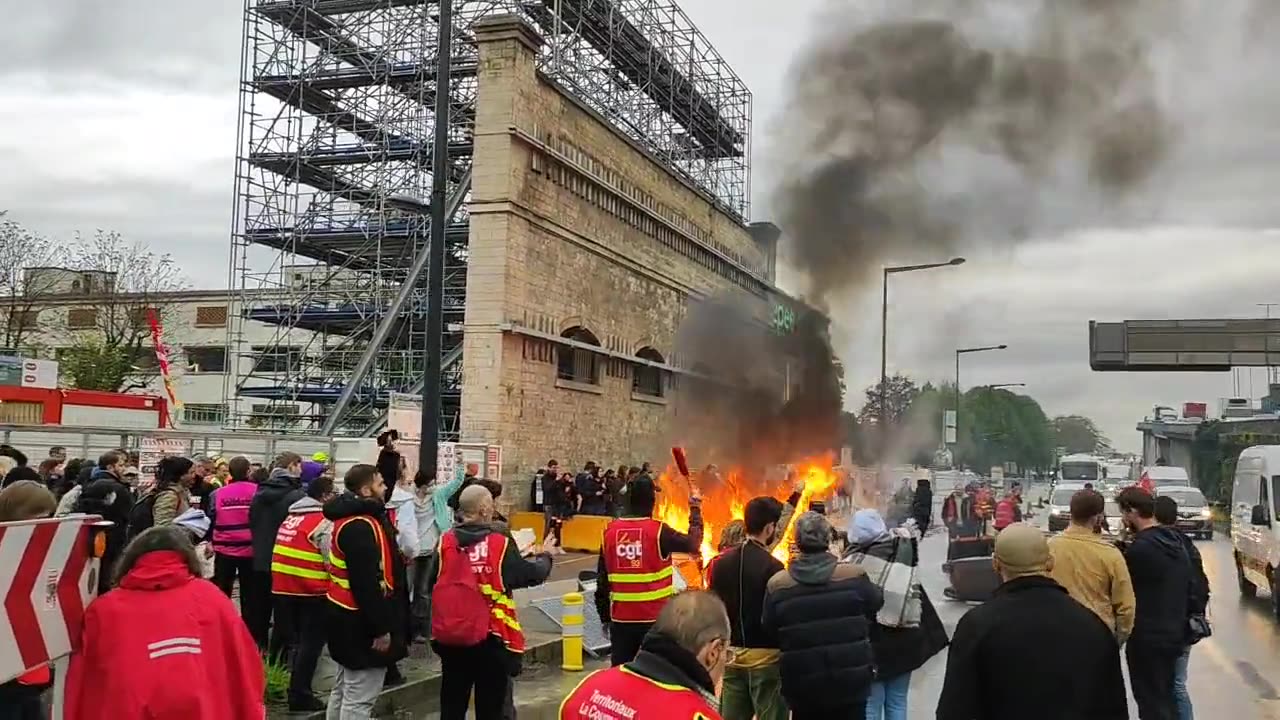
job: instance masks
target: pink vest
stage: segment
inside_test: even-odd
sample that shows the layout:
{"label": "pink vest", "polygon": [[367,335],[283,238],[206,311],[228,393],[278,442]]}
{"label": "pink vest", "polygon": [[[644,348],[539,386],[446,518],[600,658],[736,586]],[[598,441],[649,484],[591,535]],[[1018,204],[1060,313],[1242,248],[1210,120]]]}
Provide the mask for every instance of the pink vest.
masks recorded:
{"label": "pink vest", "polygon": [[217,490],[214,496],[214,523],[212,531],[212,545],[215,552],[231,557],[244,558],[252,557],[253,553],[249,520],[250,505],[257,489],[257,485],[249,481],[238,481],[229,484]]}

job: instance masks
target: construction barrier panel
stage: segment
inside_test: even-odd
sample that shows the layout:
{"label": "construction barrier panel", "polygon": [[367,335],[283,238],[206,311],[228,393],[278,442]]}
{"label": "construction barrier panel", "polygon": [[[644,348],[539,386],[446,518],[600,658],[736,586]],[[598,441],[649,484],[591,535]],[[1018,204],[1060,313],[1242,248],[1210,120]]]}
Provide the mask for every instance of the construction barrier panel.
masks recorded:
{"label": "construction barrier panel", "polygon": [[[614,518],[609,516],[579,515],[565,521],[562,528],[561,537],[562,547],[567,550],[597,553],[601,550],[604,529]],[[542,543],[545,520],[543,513],[528,511],[515,512],[509,519],[511,530],[524,529],[533,529],[538,542]]]}

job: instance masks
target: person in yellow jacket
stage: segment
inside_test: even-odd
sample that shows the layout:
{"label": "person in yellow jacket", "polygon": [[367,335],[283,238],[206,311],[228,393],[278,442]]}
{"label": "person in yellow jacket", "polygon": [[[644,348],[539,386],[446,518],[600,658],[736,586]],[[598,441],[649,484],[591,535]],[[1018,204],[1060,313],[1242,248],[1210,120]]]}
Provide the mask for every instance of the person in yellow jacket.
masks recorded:
{"label": "person in yellow jacket", "polygon": [[1094,490],[1086,489],[1075,492],[1070,501],[1071,523],[1063,533],[1049,541],[1049,546],[1054,562],[1051,577],[1067,590],[1071,597],[1098,615],[1113,633],[1120,644],[1125,642],[1133,629],[1136,612],[1136,602],[1133,586],[1125,559],[1119,550],[1096,532],[1098,519],[1105,513],[1104,497]]}

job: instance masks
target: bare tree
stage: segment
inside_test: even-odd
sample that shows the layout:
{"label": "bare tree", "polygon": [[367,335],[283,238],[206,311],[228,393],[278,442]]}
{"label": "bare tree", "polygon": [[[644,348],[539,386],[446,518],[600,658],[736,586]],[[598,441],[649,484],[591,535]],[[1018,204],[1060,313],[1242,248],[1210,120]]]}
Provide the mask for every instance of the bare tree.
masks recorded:
{"label": "bare tree", "polygon": [[29,268],[60,265],[65,262],[66,253],[62,246],[30,231],[18,222],[5,218],[5,212],[0,212],[0,348],[18,350],[38,336],[33,318],[42,297],[52,290],[53,276],[28,272]]}
{"label": "bare tree", "polygon": [[146,387],[148,378],[155,366],[148,313],[155,312],[163,326],[171,307],[162,301],[164,295],[185,288],[185,283],[172,255],[156,253],[143,244],[126,242],[119,233],[99,230],[90,238],[78,236],[69,248],[71,265],[78,270],[95,275],[103,281],[86,300],[93,308],[93,325],[73,333],[75,339],[62,353],[62,373],[69,384],[77,388],[110,391],[124,391]]}

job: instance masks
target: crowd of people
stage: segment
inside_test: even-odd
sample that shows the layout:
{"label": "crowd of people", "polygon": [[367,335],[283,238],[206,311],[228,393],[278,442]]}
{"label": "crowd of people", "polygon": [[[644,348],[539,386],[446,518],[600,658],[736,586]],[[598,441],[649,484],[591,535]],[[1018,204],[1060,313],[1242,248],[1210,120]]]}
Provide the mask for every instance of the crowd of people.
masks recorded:
{"label": "crowd of people", "polygon": [[[933,514],[928,481],[901,493],[884,517],[873,507],[856,510],[839,533],[821,511],[809,510],[794,520],[789,564],[773,555],[802,495],[799,484],[787,502],[761,496],[746,503],[743,519],[725,527],[700,589],[676,593],[672,553],[699,554],[704,530],[696,485],[685,533],[654,519],[657,483],[646,467],[626,468],[627,483],[613,493],[594,462],[568,484],[553,460],[543,473],[542,501],[552,530],[565,507],[612,510],[597,563],[595,607],[612,644],[610,669],[590,675],[566,697],[560,716],[766,720],[842,717],[906,720],[911,674],[949,645],[945,678],[935,715],[941,720],[1044,718],[1128,718],[1121,648],[1142,720],[1192,720],[1185,680],[1190,648],[1211,631],[1205,617],[1210,590],[1195,546],[1174,528],[1177,504],[1137,486],[1116,497],[1129,537],[1120,545],[1100,534],[1103,496],[1088,488],[1074,494],[1069,530],[1051,539],[1023,521],[1021,490],[1015,486],[999,501],[982,485],[954,493],[943,505],[943,520],[954,533],[991,523],[995,532],[993,565],[1001,581],[993,599],[963,616],[950,639],[918,577],[920,539]],[[53,453],[34,472],[13,448],[0,448],[8,466],[0,493],[0,521],[40,519],[63,513],[96,514],[110,521],[99,597],[88,606],[81,647],[70,662],[66,718],[188,715],[193,718],[262,717],[265,661],[288,664],[290,710],[326,709],[330,720],[368,719],[381,688],[404,681],[396,666],[414,643],[428,643],[441,660],[440,709],[445,720],[466,718],[470,705],[479,720],[514,719],[513,682],[526,644],[512,593],[546,581],[553,563],[548,551],[516,542],[495,506],[502,489],[461,462],[452,478],[408,477],[393,434],[384,434],[378,463],[354,465],[337,481],[327,457],[281,453],[265,468],[246,458],[166,457],[144,483],[128,450],[109,451],[85,468]],[[46,668],[0,687],[0,703],[13,718],[42,718],[39,695],[53,679]],[[311,690],[316,666],[325,647],[339,669],[326,705]],[[220,684],[166,682],[178,677],[220,677]]]}
{"label": "crowd of people", "polygon": [[[263,718],[266,662],[289,669],[288,710],[325,711],[331,720],[361,720],[371,717],[376,697],[384,687],[405,682],[397,666],[414,643],[429,643],[442,664],[441,715],[451,720],[465,718],[472,689],[484,690],[483,717],[515,718],[510,679],[519,673],[524,642],[511,592],[543,582],[551,571],[551,557],[537,546],[519,547],[495,507],[501,486],[476,477],[477,467],[459,462],[452,477],[409,476],[396,447],[397,434],[384,432],[377,464],[354,464],[338,480],[328,456],[282,452],[266,467],[248,458],[164,457],[152,473],[139,473],[137,455],[123,448],[104,453],[93,464],[71,459],[58,447],[32,472],[23,453],[0,447],[0,522],[33,520],[80,513],[109,520],[97,596],[86,609],[80,648],[70,659],[63,717],[73,720],[128,717]],[[0,686],[0,717],[27,720],[46,717],[40,696],[54,681],[47,666]],[[326,647],[338,671],[326,704],[313,692],[315,670]],[[172,682],[174,678],[218,678],[218,682]],[[388,485],[379,467],[395,477]]]}
{"label": "crowd of people", "polygon": [[577,514],[618,517],[626,506],[625,492],[631,481],[653,482],[655,478],[648,461],[636,466],[621,465],[616,469],[602,467],[594,461],[587,461],[579,473],[562,471],[557,460],[553,459],[535,473],[531,500],[533,509],[544,512],[545,522],[544,533],[554,537],[558,546],[563,522]]}

